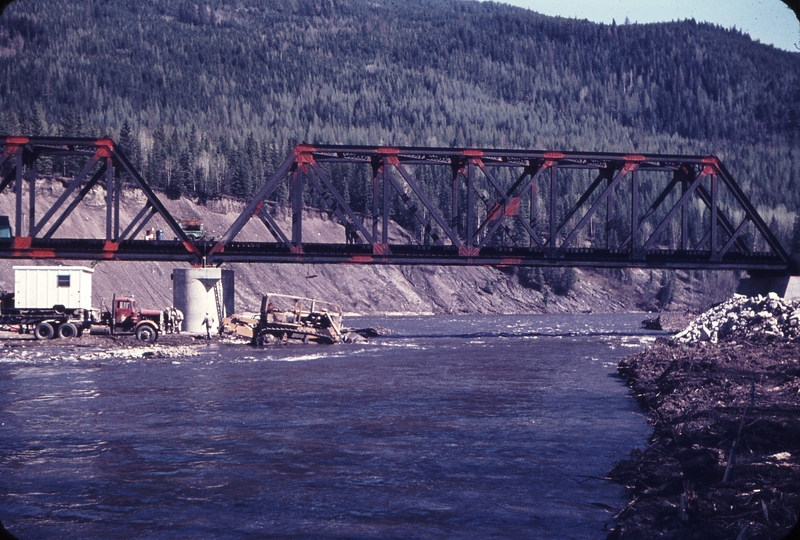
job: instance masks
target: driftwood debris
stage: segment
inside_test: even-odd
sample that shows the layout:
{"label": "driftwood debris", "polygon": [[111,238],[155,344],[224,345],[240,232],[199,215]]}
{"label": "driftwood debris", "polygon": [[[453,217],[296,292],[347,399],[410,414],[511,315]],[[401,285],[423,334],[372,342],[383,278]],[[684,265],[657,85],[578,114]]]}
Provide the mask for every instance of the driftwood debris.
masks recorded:
{"label": "driftwood debris", "polygon": [[[669,340],[660,339],[651,349],[621,361],[618,372],[633,390],[655,430],[646,449],[635,449],[627,460],[620,462],[608,476],[629,488],[631,501],[616,517],[608,539],[707,539],[711,538],[786,539],[797,522],[800,509],[800,342],[795,336],[797,306],[772,297],[749,299],[739,297],[697,318],[686,331]],[[706,337],[699,329],[703,327],[715,332]]]}

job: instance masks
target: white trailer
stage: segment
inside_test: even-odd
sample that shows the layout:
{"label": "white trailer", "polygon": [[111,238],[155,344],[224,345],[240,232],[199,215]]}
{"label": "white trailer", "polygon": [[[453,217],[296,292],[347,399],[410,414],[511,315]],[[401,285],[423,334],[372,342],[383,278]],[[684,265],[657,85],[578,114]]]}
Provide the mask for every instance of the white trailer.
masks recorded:
{"label": "white trailer", "polygon": [[51,309],[55,306],[62,306],[68,309],[92,309],[92,279],[93,269],[81,266],[13,266],[15,273],[14,302],[17,309]]}
{"label": "white trailer", "polygon": [[135,335],[140,341],[153,342],[164,329],[164,315],[170,311],[136,310],[134,298],[130,297],[114,297],[112,311],[94,310],[91,306],[93,269],[80,266],[15,266],[15,293],[0,292],[0,327],[18,327],[18,333],[33,333],[37,339],[49,339],[54,337],[69,338],[80,336],[86,330],[91,331],[95,326],[107,328],[107,332],[116,335]]}

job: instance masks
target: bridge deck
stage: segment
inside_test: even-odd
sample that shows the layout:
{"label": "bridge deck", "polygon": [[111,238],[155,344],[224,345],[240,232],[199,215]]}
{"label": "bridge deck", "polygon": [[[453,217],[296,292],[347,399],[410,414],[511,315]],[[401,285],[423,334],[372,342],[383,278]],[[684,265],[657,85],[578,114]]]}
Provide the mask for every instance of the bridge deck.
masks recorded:
{"label": "bridge deck", "polygon": [[[639,253],[635,259],[629,251],[583,248],[567,249],[560,258],[549,257],[544,251],[535,248],[487,246],[469,255],[461,254],[456,246],[388,244],[377,254],[373,246],[365,244],[312,243],[303,245],[301,251],[275,242],[229,242],[223,252],[217,252],[213,261],[232,263],[370,264],[402,265],[407,264],[463,266],[551,266],[623,268],[628,267],[675,269],[718,269],[783,272],[787,269],[785,261],[768,253],[746,254],[731,252],[709,266],[710,252],[701,250],[653,250]],[[13,247],[13,239],[0,239],[0,255],[5,258],[18,259],[48,259],[195,262],[197,256],[180,241],[128,240],[110,247],[104,240],[88,239],[37,239],[25,248]],[[194,241],[192,246],[199,254],[208,254],[217,243],[213,241]]]}

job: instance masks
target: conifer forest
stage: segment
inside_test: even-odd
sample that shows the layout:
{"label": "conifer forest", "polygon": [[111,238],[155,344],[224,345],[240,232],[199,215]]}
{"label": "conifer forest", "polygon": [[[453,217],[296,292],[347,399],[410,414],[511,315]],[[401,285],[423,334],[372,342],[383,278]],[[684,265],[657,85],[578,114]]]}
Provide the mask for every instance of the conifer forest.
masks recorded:
{"label": "conifer forest", "polygon": [[[148,182],[171,196],[247,198],[264,183],[296,143],[509,148],[712,155],[720,157],[788,250],[800,210],[800,52],[788,52],[756,42],[742,32],[692,20],[654,24],[601,23],[550,17],[499,3],[464,0],[166,0],[16,0],[0,16],[0,133],[11,135],[113,136]],[[340,174],[333,179],[358,210],[365,177],[357,174]],[[67,164],[54,161],[46,174],[69,175]],[[438,189],[427,186],[434,200]]]}

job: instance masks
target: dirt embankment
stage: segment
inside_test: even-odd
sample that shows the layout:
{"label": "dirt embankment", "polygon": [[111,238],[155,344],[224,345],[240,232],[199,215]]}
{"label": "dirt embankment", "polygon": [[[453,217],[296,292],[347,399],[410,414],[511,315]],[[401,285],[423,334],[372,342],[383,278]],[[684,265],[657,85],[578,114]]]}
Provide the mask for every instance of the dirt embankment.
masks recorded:
{"label": "dirt embankment", "polygon": [[[468,267],[264,264],[234,264],[225,266],[234,270],[236,285],[235,308],[237,312],[258,310],[261,293],[274,292],[322,298],[339,304],[345,311],[366,314],[405,313],[531,313],[626,312],[660,308],[655,298],[662,289],[665,274],[659,271],[634,270],[598,272],[579,270],[573,291],[565,295],[555,294],[551,286],[525,287],[514,272],[488,267]],[[180,263],[0,260],[0,288],[13,289],[12,266],[34,264],[76,264],[94,267],[93,306],[108,305],[113,294],[135,295],[143,307],[162,308],[172,304],[172,270]],[[198,219],[203,221],[207,238],[219,238],[232,224],[244,207],[243,202],[225,198],[201,203],[188,199],[169,200],[162,194],[157,195],[176,219]],[[680,271],[669,288],[671,298],[670,309],[696,312],[715,300],[714,295],[732,293],[735,282],[730,274],[709,274],[699,278]],[[54,238],[105,238],[105,190],[96,186],[54,234]],[[327,213],[309,209],[304,217],[303,236],[306,242],[341,242],[345,234],[342,224],[331,220]],[[63,191],[63,185],[56,179],[40,179],[37,183],[37,204],[40,209],[52,205]],[[126,189],[120,210],[122,223],[128,223],[144,205],[143,193]],[[258,219],[251,219],[236,239],[244,241],[274,241]],[[7,189],[0,197],[0,215],[14,216],[15,199]],[[410,242],[410,232],[392,224],[389,236],[392,243]],[[291,214],[286,211],[276,213],[276,220],[290,230]],[[148,223],[148,227],[170,231],[157,215]]]}
{"label": "dirt embankment", "polygon": [[[681,343],[677,340],[661,340],[648,350],[623,360],[618,372],[629,383],[653,425],[654,432],[646,449],[635,449],[628,460],[620,462],[609,476],[629,488],[631,501],[616,517],[609,539],[783,539],[797,523],[800,506],[800,342],[751,332],[746,342],[741,341],[744,332],[731,332],[739,341]],[[795,529],[788,538],[800,538],[800,530]],[[759,302],[738,302],[747,308]]]}

